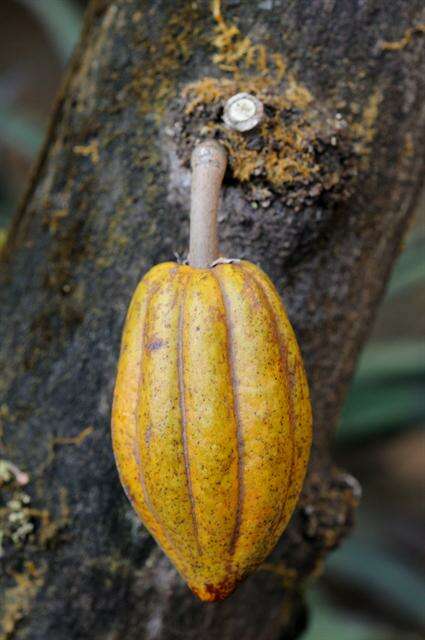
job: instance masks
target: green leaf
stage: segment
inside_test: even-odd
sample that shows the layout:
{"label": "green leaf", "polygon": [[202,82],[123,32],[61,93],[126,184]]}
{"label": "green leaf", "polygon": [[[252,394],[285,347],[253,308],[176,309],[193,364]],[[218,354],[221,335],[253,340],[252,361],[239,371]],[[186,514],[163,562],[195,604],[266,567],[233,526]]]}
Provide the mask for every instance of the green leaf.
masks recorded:
{"label": "green leaf", "polygon": [[321,592],[317,588],[307,594],[310,607],[310,623],[306,632],[302,637],[302,640],[391,640],[391,634],[389,630],[358,620],[354,616],[347,613],[332,606]]}
{"label": "green leaf", "polygon": [[63,62],[67,62],[79,38],[82,25],[83,14],[77,3],[70,0],[18,0],[24,5],[33,12],[46,29],[51,40]]}
{"label": "green leaf", "polygon": [[43,132],[42,128],[33,123],[27,116],[16,111],[11,108],[0,108],[0,137],[4,143],[13,148],[17,148],[19,152],[28,157],[31,158],[36,154],[43,140]]}
{"label": "green leaf", "polygon": [[341,419],[341,427],[337,434],[337,442],[343,442],[368,437],[402,428],[407,424],[417,423],[423,420],[425,416],[425,396],[423,386],[419,384],[413,384],[409,381],[396,381],[395,383],[385,382],[381,384],[365,384],[353,385],[343,409]]}
{"label": "green leaf", "polygon": [[336,436],[340,443],[402,428],[407,424],[417,423],[425,420],[425,341],[408,341],[404,340],[391,343],[371,344],[362,355],[358,369],[343,409],[341,419],[341,428]]}
{"label": "green leaf", "polygon": [[397,263],[390,281],[387,292],[387,297],[392,297],[402,292],[411,287],[421,283],[425,283],[425,249],[423,241],[414,241],[400,256]]}
{"label": "green leaf", "polygon": [[345,542],[343,546],[333,555],[329,556],[327,563],[327,571],[342,576],[348,583],[360,585],[365,591],[373,594],[408,616],[417,623],[422,624],[424,617],[425,587],[422,579],[398,560],[396,556],[385,551],[382,545],[382,541],[378,539],[376,543],[363,541],[353,537]]}
{"label": "green leaf", "polygon": [[398,376],[404,376],[421,375],[425,373],[425,341],[396,340],[396,342],[380,344],[370,344],[363,353],[360,360],[355,379],[356,384],[361,383],[372,378],[381,379]]}

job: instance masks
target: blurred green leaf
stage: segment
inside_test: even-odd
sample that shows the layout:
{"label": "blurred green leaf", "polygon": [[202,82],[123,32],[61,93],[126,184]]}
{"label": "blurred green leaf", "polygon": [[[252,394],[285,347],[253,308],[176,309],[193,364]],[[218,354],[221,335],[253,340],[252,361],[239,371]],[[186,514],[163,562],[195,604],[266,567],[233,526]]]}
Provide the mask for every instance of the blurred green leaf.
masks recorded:
{"label": "blurred green leaf", "polygon": [[46,29],[50,39],[54,45],[63,62],[67,62],[79,38],[82,26],[83,14],[77,3],[70,0],[18,0],[24,5],[33,12]]}
{"label": "blurred green leaf", "polygon": [[416,240],[401,253],[388,286],[387,297],[392,297],[402,292],[411,287],[421,283],[425,283],[425,249],[424,242],[420,240]]}
{"label": "blurred green leaf", "polygon": [[7,237],[7,233],[6,229],[0,228],[0,252],[6,242]]}
{"label": "blurred green leaf", "polygon": [[308,602],[310,606],[310,623],[306,632],[302,637],[302,640],[392,640],[393,637],[388,629],[369,624],[354,618],[352,614],[344,614],[344,611],[332,606],[319,590],[315,589],[308,594]]}
{"label": "blurred green leaf", "polygon": [[406,425],[425,421],[425,341],[404,341],[383,344],[373,344],[367,347],[360,360],[360,364],[343,409],[341,419],[341,427],[337,435],[338,442],[349,441],[401,429]]}
{"label": "blurred green leaf", "polygon": [[385,551],[381,539],[366,542],[354,537],[347,540],[341,548],[327,559],[327,571],[344,577],[347,583],[360,585],[367,592],[372,593],[384,602],[408,616],[416,623],[424,624],[425,587],[422,579],[398,560],[396,556]]}
{"label": "blurred green leaf", "polygon": [[341,427],[337,434],[337,441],[341,443],[349,440],[362,438],[376,435],[402,428],[407,424],[416,424],[425,418],[425,398],[423,385],[401,380],[393,384],[387,381],[380,384],[362,385],[353,385],[343,409],[341,419]]}
{"label": "blurred green leaf", "polygon": [[16,205],[14,195],[11,188],[10,189],[9,184],[0,182],[0,233],[4,239],[4,235],[5,231],[8,226],[12,213]]}
{"label": "blurred green leaf", "polygon": [[380,344],[370,344],[362,354],[355,378],[356,384],[373,378],[378,379],[400,376],[404,377],[420,375],[425,373],[425,341],[397,340],[397,342]]}
{"label": "blurred green leaf", "polygon": [[0,137],[4,143],[11,147],[16,149],[25,156],[32,158],[37,152],[43,140],[43,132],[42,128],[33,123],[27,116],[16,111],[11,108],[4,108],[0,107]]}

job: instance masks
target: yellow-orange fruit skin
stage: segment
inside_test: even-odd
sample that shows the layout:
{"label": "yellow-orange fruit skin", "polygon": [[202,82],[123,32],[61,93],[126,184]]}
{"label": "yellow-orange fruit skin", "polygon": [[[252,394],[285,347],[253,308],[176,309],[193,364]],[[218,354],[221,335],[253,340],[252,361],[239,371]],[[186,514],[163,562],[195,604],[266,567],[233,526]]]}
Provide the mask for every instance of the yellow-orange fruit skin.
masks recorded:
{"label": "yellow-orange fruit skin", "polygon": [[287,524],[296,504],[305,476],[311,443],[312,419],[308,388],[301,355],[292,329],[278,294],[268,277],[254,264],[242,261],[220,264],[208,269],[199,269],[173,263],[160,264],[149,271],[136,288],[126,319],[114,395],[112,422],[113,447],[121,481],[136,512],[192,589],[202,600],[212,601],[226,598],[241,580],[258,566],[272,550]]}

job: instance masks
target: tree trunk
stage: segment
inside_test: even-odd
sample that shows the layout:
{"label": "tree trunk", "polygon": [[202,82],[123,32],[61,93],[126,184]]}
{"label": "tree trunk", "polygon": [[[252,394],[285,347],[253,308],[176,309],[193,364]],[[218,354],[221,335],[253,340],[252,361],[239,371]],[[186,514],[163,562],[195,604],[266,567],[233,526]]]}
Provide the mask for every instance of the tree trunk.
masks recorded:
{"label": "tree trunk", "polygon": [[[333,466],[329,448],[347,386],[403,237],[423,176],[424,123],[423,67],[425,62],[423,1],[281,0],[221,3],[204,0],[116,0],[91,3],[83,35],[61,93],[43,151],[21,210],[16,215],[3,257],[0,325],[1,401],[0,525],[3,537],[0,618],[0,637],[37,640],[174,639],[182,638],[266,640],[297,638],[305,623],[302,588],[349,529],[359,492],[356,480]],[[223,254],[259,262],[280,289],[304,355],[314,407],[314,444],[309,473],[299,507],[272,557],[224,603],[202,604],[195,599],[134,515],[120,487],[113,460],[109,430],[111,397],[122,326],[128,302],[138,280],[152,264],[186,253],[188,237],[188,156],[195,141],[209,134],[221,139],[229,150],[230,168],[225,178],[220,226]],[[233,133],[220,125],[223,100],[243,89],[255,93],[266,106],[266,122],[250,134]]]}

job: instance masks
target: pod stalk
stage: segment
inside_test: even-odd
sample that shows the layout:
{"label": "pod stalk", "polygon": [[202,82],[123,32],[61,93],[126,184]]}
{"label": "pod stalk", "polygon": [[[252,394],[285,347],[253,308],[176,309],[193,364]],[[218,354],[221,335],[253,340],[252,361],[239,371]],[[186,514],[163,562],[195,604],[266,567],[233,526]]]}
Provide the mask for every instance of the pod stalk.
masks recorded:
{"label": "pod stalk", "polygon": [[197,145],[193,151],[191,160],[192,174],[190,223],[189,264],[197,268],[207,268],[219,258],[218,228],[217,217],[222,182],[227,164],[227,153],[223,146],[214,140],[206,140]]}

